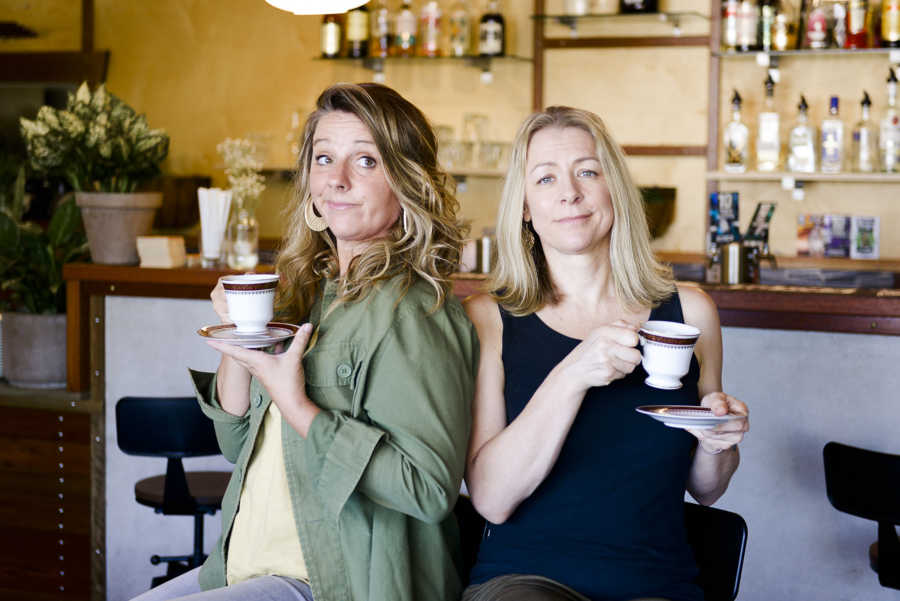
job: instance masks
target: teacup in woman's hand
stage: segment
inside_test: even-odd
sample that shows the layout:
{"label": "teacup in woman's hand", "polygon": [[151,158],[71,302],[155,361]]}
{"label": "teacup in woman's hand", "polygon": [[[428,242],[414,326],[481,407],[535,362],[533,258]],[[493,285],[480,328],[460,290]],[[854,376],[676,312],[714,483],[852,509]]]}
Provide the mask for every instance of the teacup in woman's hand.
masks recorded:
{"label": "teacup in woman's hand", "polygon": [[256,334],[265,331],[273,316],[274,293],[278,283],[278,276],[274,274],[246,274],[223,277],[222,281],[228,308],[229,319],[234,322],[237,334]]}
{"label": "teacup in woman's hand", "polygon": [[679,389],[682,385],[680,378],[688,373],[694,346],[701,332],[698,328],[683,323],[666,321],[647,321],[641,327],[638,332],[643,349],[642,358],[642,365],[648,375],[644,382],[650,386],[662,389]]}

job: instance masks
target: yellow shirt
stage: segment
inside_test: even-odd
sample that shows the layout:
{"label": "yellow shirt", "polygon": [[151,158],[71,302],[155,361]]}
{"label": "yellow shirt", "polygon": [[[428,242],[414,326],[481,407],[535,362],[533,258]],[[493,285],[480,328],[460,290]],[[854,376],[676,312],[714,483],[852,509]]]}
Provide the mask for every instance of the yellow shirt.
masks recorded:
{"label": "yellow shirt", "polygon": [[227,584],[234,584],[257,576],[276,575],[309,582],[308,573],[296,527],[283,455],[282,431],[282,415],[273,401],[264,418],[246,474],[241,493],[238,512],[235,518],[228,547],[226,574]]}

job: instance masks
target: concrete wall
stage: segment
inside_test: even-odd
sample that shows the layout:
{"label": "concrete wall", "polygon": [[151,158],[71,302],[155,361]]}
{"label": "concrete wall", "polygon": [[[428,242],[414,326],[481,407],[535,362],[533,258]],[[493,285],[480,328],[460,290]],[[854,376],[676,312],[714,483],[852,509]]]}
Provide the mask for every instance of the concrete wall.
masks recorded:
{"label": "concrete wall", "polygon": [[766,601],[796,599],[827,599],[831,601],[872,601],[895,598],[898,593],[881,587],[868,564],[868,546],[878,538],[875,523],[836,511],[828,502],[825,491],[822,448],[830,440],[890,453],[900,453],[900,418],[896,412],[900,379],[896,364],[900,351],[900,338],[886,336],[725,328],[725,390],[749,404],[752,427],[741,447],[742,463],[728,490],[717,506],[740,513],[748,523],[749,539],[739,599],[743,601]]}

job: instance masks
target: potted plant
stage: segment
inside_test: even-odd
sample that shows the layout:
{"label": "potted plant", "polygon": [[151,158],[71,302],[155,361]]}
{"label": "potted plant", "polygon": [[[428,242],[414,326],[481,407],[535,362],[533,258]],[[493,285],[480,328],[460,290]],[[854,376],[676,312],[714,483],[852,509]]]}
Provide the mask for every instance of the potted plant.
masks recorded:
{"label": "potted plant", "polygon": [[85,260],[88,254],[87,243],[78,208],[70,194],[57,203],[46,228],[22,219],[28,208],[25,193],[25,170],[22,166],[12,186],[3,186],[0,190],[0,311],[2,315],[2,342],[5,376],[12,385],[37,388],[63,387],[66,382],[66,335],[65,294],[62,266],[69,261]]}
{"label": "potted plant", "polygon": [[63,176],[74,189],[77,205],[81,208],[93,262],[113,264],[134,264],[138,261],[136,236],[147,234],[151,229],[155,210],[161,205],[162,197],[160,192],[137,192],[139,186],[159,175],[161,163],[168,154],[169,138],[163,130],[150,129],[145,118],[100,85],[92,93],[86,82],[73,94],[69,95],[66,108],[60,110],[47,106],[42,107],[34,120],[20,118],[21,129],[31,165],[36,172]]}

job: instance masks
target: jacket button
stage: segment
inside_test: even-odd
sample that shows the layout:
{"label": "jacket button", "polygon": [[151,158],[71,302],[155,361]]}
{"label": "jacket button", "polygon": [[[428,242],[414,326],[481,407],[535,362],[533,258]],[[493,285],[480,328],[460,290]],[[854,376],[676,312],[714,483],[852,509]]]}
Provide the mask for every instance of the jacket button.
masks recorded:
{"label": "jacket button", "polygon": [[260,407],[262,403],[263,399],[262,394],[257,394],[255,399],[255,403],[256,407]]}
{"label": "jacket button", "polygon": [[343,378],[347,378],[352,374],[352,369],[350,365],[346,363],[340,363],[337,367],[337,373],[338,377]]}

